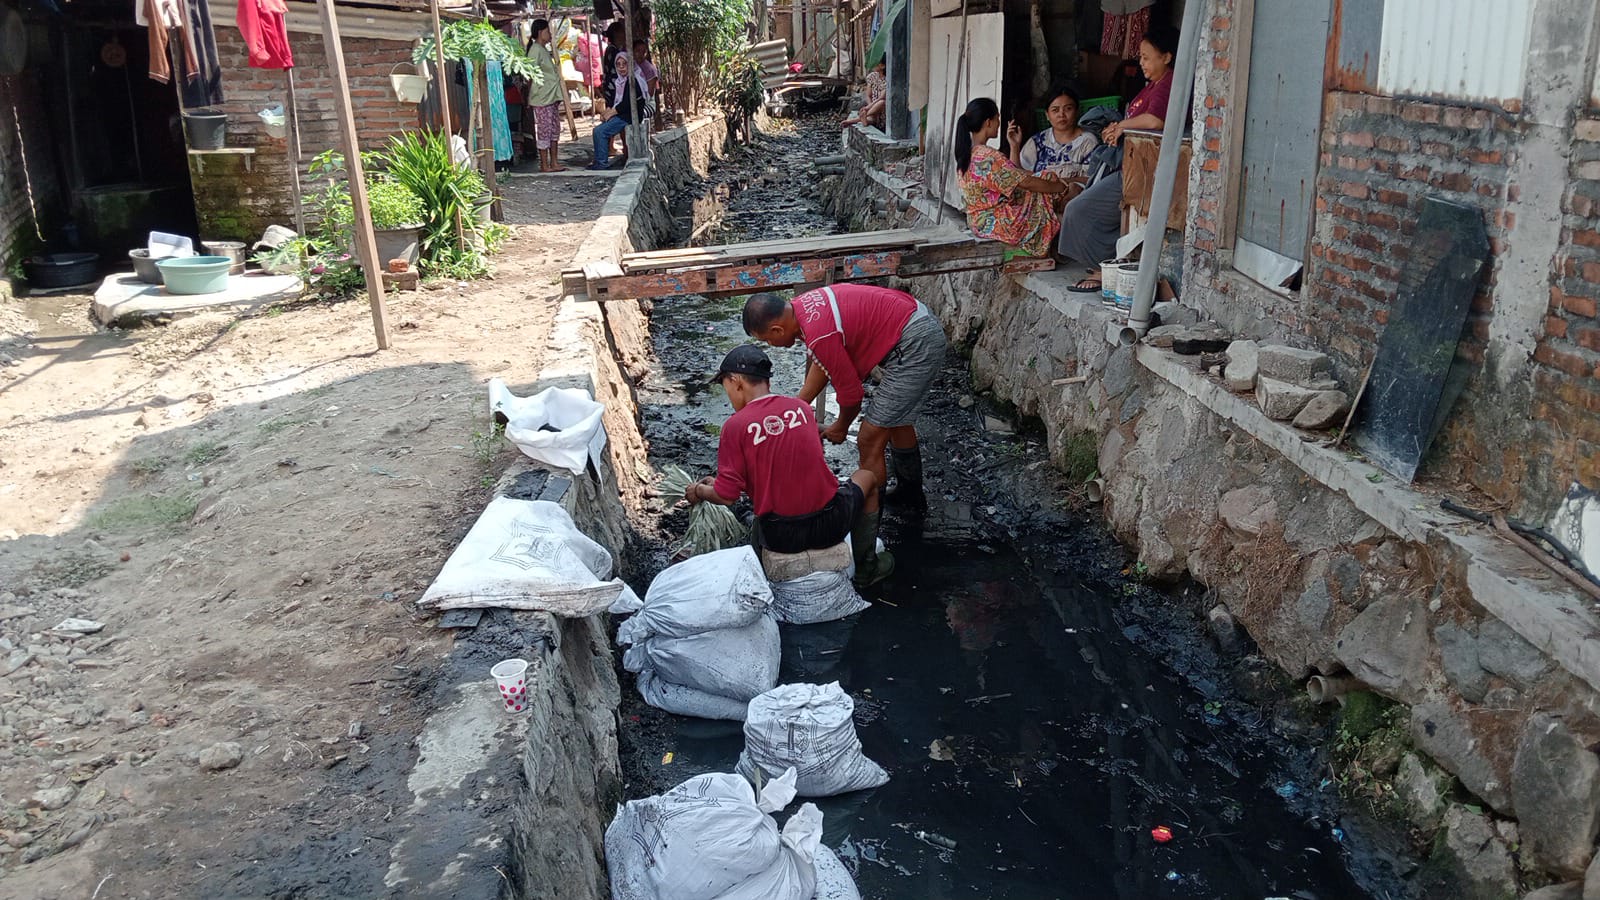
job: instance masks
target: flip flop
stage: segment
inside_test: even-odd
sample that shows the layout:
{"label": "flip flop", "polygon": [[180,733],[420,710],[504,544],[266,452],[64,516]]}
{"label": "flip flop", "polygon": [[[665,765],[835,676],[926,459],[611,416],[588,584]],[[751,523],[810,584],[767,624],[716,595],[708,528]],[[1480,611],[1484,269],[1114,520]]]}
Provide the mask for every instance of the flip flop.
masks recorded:
{"label": "flip flop", "polygon": [[1102,289],[1102,281],[1097,278],[1084,278],[1067,288],[1069,292],[1078,293],[1100,293]]}

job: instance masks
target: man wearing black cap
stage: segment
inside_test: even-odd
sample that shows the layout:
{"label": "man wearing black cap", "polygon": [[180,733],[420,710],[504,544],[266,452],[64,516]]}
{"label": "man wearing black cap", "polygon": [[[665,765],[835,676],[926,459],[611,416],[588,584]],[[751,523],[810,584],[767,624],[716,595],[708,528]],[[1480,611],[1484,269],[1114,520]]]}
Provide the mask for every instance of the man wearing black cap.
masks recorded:
{"label": "man wearing black cap", "polygon": [[[857,529],[865,499],[877,487],[874,473],[858,468],[842,486],[827,464],[811,407],[798,399],[770,393],[771,362],[759,347],[744,344],[727,354],[713,381],[722,385],[735,411],[721,428],[716,475],[687,486],[685,497],[691,504],[706,501],[730,506],[742,493],[749,496],[756,515],[757,544],[779,554],[831,548]],[[855,535],[854,539],[867,542],[868,553],[856,552],[858,584],[871,584],[886,578],[893,569],[892,555],[875,552],[875,534]]]}

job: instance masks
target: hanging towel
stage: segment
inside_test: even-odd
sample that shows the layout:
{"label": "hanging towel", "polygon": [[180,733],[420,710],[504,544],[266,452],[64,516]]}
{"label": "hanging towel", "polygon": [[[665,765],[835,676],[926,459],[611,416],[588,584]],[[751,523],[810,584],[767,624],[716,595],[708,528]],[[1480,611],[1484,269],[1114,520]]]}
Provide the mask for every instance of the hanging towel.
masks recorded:
{"label": "hanging towel", "polygon": [[149,78],[162,83],[169,83],[173,66],[169,54],[170,29],[177,28],[181,30],[184,55],[179,65],[181,72],[186,76],[195,73],[199,67],[188,30],[183,28],[182,0],[135,0],[135,22],[147,27],[149,48]]}
{"label": "hanging towel", "polygon": [[272,69],[288,69],[294,66],[286,23],[287,7],[283,0],[238,0],[237,24],[248,50],[250,67]]}
{"label": "hanging towel", "polygon": [[497,161],[510,160],[513,156],[513,147],[504,87],[504,78],[499,60],[491,60],[486,63],[487,97],[489,105],[494,157]]}

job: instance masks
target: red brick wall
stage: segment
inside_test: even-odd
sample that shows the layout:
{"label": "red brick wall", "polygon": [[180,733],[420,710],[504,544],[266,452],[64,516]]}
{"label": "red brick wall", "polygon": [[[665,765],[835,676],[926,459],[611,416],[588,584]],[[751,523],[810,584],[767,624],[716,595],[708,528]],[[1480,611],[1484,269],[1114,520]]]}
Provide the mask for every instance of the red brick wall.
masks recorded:
{"label": "red brick wall", "polygon": [[[1600,296],[1600,120],[1581,119],[1576,126],[1559,245],[1532,251],[1551,255],[1549,310],[1530,361],[1525,348],[1491,342],[1498,282],[1522,192],[1513,175],[1523,142],[1523,122],[1508,112],[1333,91],[1325,99],[1311,248],[1301,292],[1287,297],[1268,291],[1232,271],[1222,233],[1234,199],[1226,196],[1234,95],[1235,0],[1210,0],[1197,78],[1194,167],[1190,176],[1191,217],[1185,237],[1185,297],[1237,332],[1326,350],[1334,356],[1344,383],[1354,385],[1372,358],[1390,310],[1423,196],[1434,196],[1482,209],[1493,254],[1471,310],[1459,353],[1471,375],[1424,470],[1451,481],[1466,480],[1528,517],[1546,516],[1573,481],[1600,488],[1600,322],[1596,318],[1596,298]],[[1489,373],[1517,371],[1508,385]]]}
{"label": "red brick wall", "polygon": [[[293,202],[286,140],[269,137],[257,114],[261,109],[287,101],[284,75],[281,71],[249,68],[247,52],[236,28],[218,27],[216,32],[226,103],[221,107],[229,116],[228,146],[256,148],[251,159],[191,159],[191,176],[202,233],[209,236],[254,241],[268,224],[293,225]],[[398,102],[390,87],[389,76],[396,64],[410,61],[410,43],[346,37],[343,47],[357,127],[364,150],[382,149],[391,135],[417,128],[417,105]],[[310,160],[323,151],[338,148],[341,140],[330,71],[320,36],[294,32],[290,36],[296,60],[295,79],[300,124],[302,185],[307,194],[316,188],[305,172]]]}

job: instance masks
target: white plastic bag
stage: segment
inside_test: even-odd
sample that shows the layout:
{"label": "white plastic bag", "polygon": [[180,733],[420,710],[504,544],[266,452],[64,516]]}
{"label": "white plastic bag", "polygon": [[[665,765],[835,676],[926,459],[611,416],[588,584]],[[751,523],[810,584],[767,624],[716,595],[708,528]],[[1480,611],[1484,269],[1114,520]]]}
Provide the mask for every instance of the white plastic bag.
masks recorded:
{"label": "white plastic bag", "polygon": [[770,618],[763,615],[750,625],[740,628],[718,629],[684,637],[652,636],[633,645],[624,653],[624,667],[631,672],[650,671],[665,681],[744,704],[776,686],[781,658],[781,643],[778,625]]}
{"label": "white plastic bag", "polygon": [[492,379],[489,384],[490,412],[506,418],[505,436],[530,458],[581,475],[591,461],[597,473],[602,471],[602,455],[607,442],[602,418],[605,408],[583,390],[572,388],[550,388],[526,398],[516,397],[500,379]]}
{"label": "white plastic bag", "polygon": [[854,587],[850,575],[843,571],[816,572],[791,580],[771,583],[774,613],[780,622],[791,624],[814,624],[841,619],[869,608],[870,604],[861,598]]}
{"label": "white plastic bag", "polygon": [[606,833],[605,846],[613,900],[812,900],[816,890],[815,860],[822,836],[822,814],[813,804],[804,804],[780,830],[770,814],[784,807],[794,796],[794,772],[773,780],[757,795],[748,782],[732,774],[708,774],[694,777],[663,794],[622,805]]}
{"label": "white plastic bag", "polygon": [[826,846],[819,846],[815,861],[817,888],[813,900],[861,900],[861,896],[848,870],[834,852]]}
{"label": "white plastic bag", "polygon": [[743,546],[700,555],[672,565],[657,575],[647,590],[643,609],[619,628],[618,639],[619,644],[635,643],[651,635],[683,637],[713,630],[748,626],[766,614],[772,602],[772,592],[753,549]]}
{"label": "white plastic bag", "polygon": [[543,611],[566,617],[581,617],[600,612],[630,593],[619,579],[603,580],[610,576],[614,564],[610,553],[579,530],[566,510],[556,503],[498,497],[488,505],[417,604],[424,609],[491,607]]}
{"label": "white plastic bag", "polygon": [[787,684],[765,692],[750,702],[744,728],[746,747],[737,764],[737,772],[758,785],[788,769],[797,772],[796,790],[800,796],[822,797],[882,786],[890,779],[886,772],[863,754],[853,723],[853,700],[835,682],[825,685]]}

